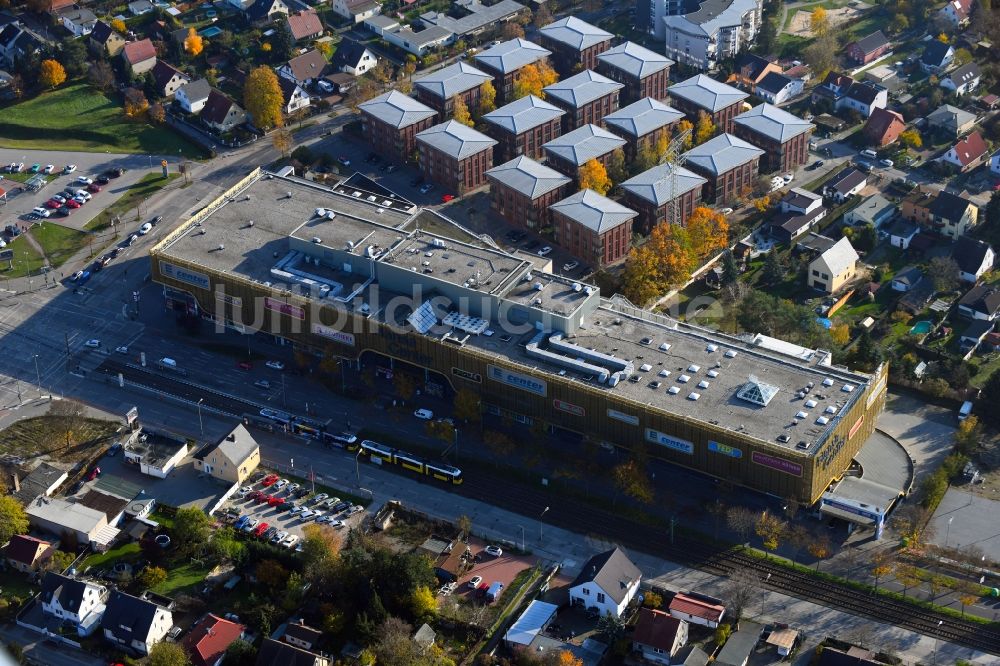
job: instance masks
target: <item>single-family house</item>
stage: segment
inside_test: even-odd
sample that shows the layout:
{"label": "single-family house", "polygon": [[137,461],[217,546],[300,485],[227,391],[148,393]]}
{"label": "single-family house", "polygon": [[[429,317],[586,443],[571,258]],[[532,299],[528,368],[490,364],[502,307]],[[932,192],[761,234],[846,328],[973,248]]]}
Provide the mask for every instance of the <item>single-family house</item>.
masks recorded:
{"label": "single-family house", "polygon": [[975,126],[976,115],[948,104],[945,104],[926,116],[926,121],[929,128],[941,130],[951,136],[958,137],[969,131]]}
{"label": "single-family house", "polygon": [[14,535],[3,549],[3,556],[9,566],[18,571],[26,573],[35,571],[50,558],[54,550],[50,542],[34,537],[26,535]]}
{"label": "single-family house", "polygon": [[260,463],[260,452],[259,445],[248,430],[240,423],[228,434],[214,444],[199,451],[195,456],[195,469],[203,472],[228,483],[242,484],[256,469]]}
{"label": "single-family house", "polygon": [[378,55],[363,44],[350,39],[344,39],[338,45],[331,64],[335,70],[355,76],[360,76],[375,68],[378,63]]}
{"label": "single-family house", "polygon": [[[415,32],[411,27],[400,27],[390,30],[383,30],[381,35],[384,40],[418,57],[422,57],[432,50],[453,42],[455,37],[453,32],[443,27],[434,25]],[[365,22],[369,25],[373,24]]]}
{"label": "single-family house", "polygon": [[695,593],[683,593],[677,592],[669,603],[668,610],[671,616],[688,623],[700,625],[713,629],[717,628],[725,615],[726,609],[720,600]]}
{"label": "single-family house", "polygon": [[125,38],[116,32],[104,21],[98,20],[95,24],[89,35],[88,40],[91,49],[103,54],[110,58],[118,55],[124,47],[126,43]]}
{"label": "single-family house", "polygon": [[192,666],[220,666],[225,656],[226,651],[233,642],[243,637],[245,629],[244,625],[216,616],[210,612],[193,625],[184,640],[183,645],[191,660]]}
{"label": "single-family house", "polygon": [[791,188],[780,201],[779,212],[771,217],[769,221],[771,235],[780,242],[791,244],[799,237],[807,232],[825,216],[827,211],[823,204],[822,196],[800,188]]}
{"label": "single-family house", "polygon": [[278,72],[279,76],[291,80],[304,88],[308,88],[331,71],[331,67],[322,52],[314,49],[295,57],[279,67]]}
{"label": "single-family house", "polygon": [[880,29],[875,32],[848,44],[845,50],[848,58],[858,65],[865,65],[881,57],[891,50],[891,45],[887,37]]}
{"label": "single-family house", "polygon": [[86,580],[71,578],[55,572],[47,572],[43,578],[39,596],[44,614],[56,618],[64,623],[75,625],[79,636],[88,636],[97,628],[105,611],[105,605],[108,598],[108,591],[105,587]]}
{"label": "single-family house", "polygon": [[139,16],[154,11],[154,6],[151,0],[135,0],[129,3],[128,2],[129,13],[133,16]]}
{"label": "single-family house", "polygon": [[899,270],[893,277],[891,284],[891,290],[905,293],[916,287],[924,279],[924,273],[918,266],[910,265]]}
{"label": "single-family house", "polygon": [[951,45],[943,43],[937,40],[931,40],[926,45],[919,61],[920,68],[925,72],[931,74],[936,74],[945,70],[954,61],[955,51]]}
{"label": "single-family house", "polygon": [[179,88],[191,82],[190,77],[164,61],[157,60],[152,70],[153,86],[160,97],[167,98],[173,97]]}
{"label": "single-family house", "polygon": [[989,169],[991,173],[994,177],[1000,177],[1000,149],[990,158]]}
{"label": "single-family house", "polygon": [[284,114],[291,114],[310,106],[310,95],[300,86],[294,82],[282,77],[278,77],[279,85],[281,89],[283,97],[283,105],[282,110]]}
{"label": "single-family house", "polygon": [[638,591],[642,575],[640,570],[635,566],[622,549],[617,547],[592,557],[585,563],[580,573],[570,586],[569,593],[571,605],[586,608],[596,608],[601,615],[608,613],[617,618],[621,616],[626,607]]}
{"label": "single-family house", "polygon": [[108,525],[117,526],[123,518],[125,509],[129,503],[130,500],[118,496],[113,494],[105,493],[98,490],[90,489],[82,497],[78,498],[77,503],[82,506],[99,511],[105,514]]}
{"label": "single-family house", "polygon": [[823,188],[823,196],[831,199],[839,204],[844,202],[849,198],[861,192],[867,185],[867,174],[853,167],[847,166],[825,184]]}
{"label": "single-family house", "polygon": [[945,6],[938,10],[937,15],[952,26],[952,29],[957,30],[968,25],[972,9],[973,0],[949,0]]}
{"label": "single-family house", "polygon": [[243,9],[243,13],[248,22],[255,25],[264,25],[276,19],[281,16],[287,16],[290,12],[288,5],[282,0],[254,0],[251,4]]}
{"label": "single-family house", "polygon": [[939,160],[955,167],[961,172],[969,171],[981,165],[986,159],[988,155],[988,147],[982,136],[978,131],[974,131],[965,137],[957,141]]}
{"label": "single-family house", "polygon": [[141,654],[148,654],[153,645],[163,640],[174,624],[171,611],[150,601],[115,590],[108,599],[101,622],[101,626],[106,640],[122,648],[135,651]]}
{"label": "single-family house", "polygon": [[962,195],[942,190],[932,197],[926,192],[926,198],[914,197],[915,201],[907,205],[910,198],[904,199],[904,217],[918,221],[922,221],[946,237],[956,239],[964,235],[977,224],[979,211],[978,207]]}
{"label": "single-family house", "polygon": [[672,659],[687,642],[688,632],[688,624],[663,611],[641,607],[633,632],[631,641],[634,651],[641,653],[642,658],[650,662],[669,666],[673,663]]}
{"label": "single-family house", "polygon": [[994,322],[1000,314],[1000,289],[990,285],[978,285],[969,290],[958,302],[958,312],[966,318]]}
{"label": "single-family house", "polygon": [[837,109],[847,108],[855,111],[865,118],[869,118],[876,108],[885,108],[888,103],[888,90],[884,87],[869,81],[855,81],[838,103]]}
{"label": "single-family house", "polygon": [[557,242],[574,256],[581,257],[595,266],[604,267],[625,257],[629,250],[632,233],[632,222],[638,213],[590,189],[584,189],[550,206],[551,217]]}
{"label": "single-family house", "polygon": [[973,239],[967,236],[959,236],[952,248],[951,256],[958,266],[960,279],[967,282],[975,283],[988,271],[992,270],[995,260],[995,252],[990,244],[982,240]]}
{"label": "single-family house", "polygon": [[805,81],[789,77],[783,73],[769,72],[756,86],[756,95],[766,101],[776,106],[780,106],[798,95],[803,91]]}
{"label": "single-family house", "polygon": [[917,225],[904,219],[900,219],[893,223],[888,230],[890,245],[901,249],[908,249],[911,242],[920,229]]}
{"label": "single-family house", "polygon": [[759,624],[747,621],[741,621],[738,630],[731,634],[717,655],[713,663],[716,666],[746,666],[750,657],[757,645],[763,632],[763,627]]}
{"label": "single-family house", "polygon": [[736,66],[726,82],[745,89],[755,94],[756,86],[770,73],[781,73],[782,69],[778,64],[748,51],[743,51],[737,57]]}
{"label": "single-family house", "polygon": [[260,647],[257,654],[256,666],[329,666],[333,663],[329,658],[322,656],[287,643],[269,638],[265,638]]}
{"label": "single-family house", "polygon": [[39,496],[51,496],[56,490],[68,477],[68,472],[63,468],[47,462],[41,462],[24,478],[18,482],[18,488],[11,494],[21,503],[26,506],[33,502]]}
{"label": "single-family house", "polygon": [[209,83],[206,79],[202,78],[183,85],[176,90],[175,97],[175,103],[186,113],[193,114],[197,114],[201,112],[205,105],[211,92],[211,87]]}
{"label": "single-family house", "polygon": [[156,49],[149,38],[126,43],[122,50],[122,56],[126,66],[133,76],[135,76],[152,70],[155,65],[157,57]]}
{"label": "single-family house", "polygon": [[906,125],[902,115],[897,112],[882,108],[876,108],[866,122],[863,131],[865,138],[869,144],[880,148],[894,143],[905,129]]}
{"label": "single-family house", "polygon": [[394,17],[377,14],[364,20],[363,23],[366,28],[375,34],[381,37],[388,33],[400,29],[400,22]]}
{"label": "single-family house", "polygon": [[320,37],[323,33],[323,25],[316,10],[308,9],[289,14],[286,23],[286,27],[295,42],[311,41]]}
{"label": "single-family house", "polygon": [[830,71],[822,82],[812,90],[811,101],[814,104],[823,104],[828,106],[832,110],[836,110],[840,101],[844,96],[855,81],[849,75],[834,71]]}
{"label": "single-family house", "polygon": [[89,35],[93,30],[97,22],[97,17],[91,10],[84,8],[70,8],[59,13],[58,17],[64,28],[70,32],[75,37],[79,37]]}
{"label": "single-family house", "polygon": [[859,256],[851,244],[849,239],[845,237],[836,242],[833,246],[819,255],[808,265],[807,276],[807,285],[830,295],[837,292],[857,275],[857,265]]}
{"label": "single-family house", "polygon": [[331,5],[331,9],[340,16],[349,20],[355,24],[363,22],[381,13],[381,5],[374,0],[334,0]]}
{"label": "single-family house", "polygon": [[119,529],[109,525],[105,512],[87,507],[81,504],[54,497],[39,496],[25,508],[30,522],[35,529],[59,536],[63,543],[75,542],[80,545],[88,544],[96,550],[103,551],[118,537]]}
{"label": "single-family house", "polygon": [[971,350],[977,349],[987,335],[993,332],[994,322],[977,319],[973,319],[959,337],[959,345],[961,352],[965,353]]}
{"label": "single-family house", "polygon": [[40,52],[45,43],[40,37],[19,22],[12,22],[3,27],[0,31],[0,58],[5,66],[13,69],[18,61],[24,58]]}
{"label": "single-family house", "polygon": [[200,116],[203,122],[209,127],[221,133],[230,131],[247,120],[246,113],[233,100],[223,93],[213,88],[210,92]]}
{"label": "single-family house", "polygon": [[974,62],[970,62],[950,72],[940,80],[940,86],[960,96],[969,94],[975,91],[979,86],[981,79],[981,72],[979,66]]}
{"label": "single-family house", "polygon": [[282,638],[287,643],[305,650],[310,650],[317,646],[322,638],[322,632],[305,624],[304,620],[300,619],[297,621],[291,621],[287,623]]}
{"label": "single-family house", "polygon": [[888,200],[880,194],[876,193],[868,197],[844,215],[844,223],[856,226],[871,225],[876,228],[889,221],[897,213],[897,206]]}

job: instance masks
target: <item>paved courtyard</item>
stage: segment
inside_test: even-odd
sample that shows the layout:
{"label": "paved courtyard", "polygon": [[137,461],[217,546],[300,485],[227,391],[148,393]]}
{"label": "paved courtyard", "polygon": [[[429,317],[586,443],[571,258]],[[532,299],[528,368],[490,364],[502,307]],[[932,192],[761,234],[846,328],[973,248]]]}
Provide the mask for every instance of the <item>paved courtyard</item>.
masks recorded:
{"label": "paved courtyard", "polygon": [[935,528],[931,541],[937,545],[961,550],[966,549],[977,549],[990,560],[1000,561],[1000,521],[997,517],[1000,513],[1000,503],[996,499],[982,496],[980,486],[967,486],[961,489],[953,487],[949,488],[934,514],[931,524]]}

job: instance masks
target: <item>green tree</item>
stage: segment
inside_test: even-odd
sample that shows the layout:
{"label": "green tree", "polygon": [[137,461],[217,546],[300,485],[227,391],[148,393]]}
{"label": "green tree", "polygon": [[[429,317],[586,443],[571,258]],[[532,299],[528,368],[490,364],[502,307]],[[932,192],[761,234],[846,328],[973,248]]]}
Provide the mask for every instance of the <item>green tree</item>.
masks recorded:
{"label": "green tree", "polygon": [[480,421],[481,417],[481,401],[479,396],[473,391],[464,388],[457,391],[454,400],[454,415],[461,421],[475,423]]}
{"label": "green tree", "polygon": [[75,79],[83,76],[87,73],[89,57],[83,40],[79,39],[64,39],[60,44],[60,49],[58,57],[59,61],[62,65],[69,79]]}
{"label": "green tree", "polygon": [[44,568],[47,570],[61,573],[67,569],[73,562],[76,558],[73,554],[60,550],[55,550],[44,564]]}
{"label": "green tree", "polygon": [[290,576],[290,572],[279,561],[272,559],[266,559],[259,562],[255,569],[255,576],[259,582],[273,591],[284,588]]}
{"label": "green tree", "polygon": [[173,542],[181,555],[188,555],[194,552],[196,548],[208,542],[211,525],[211,520],[202,510],[196,507],[179,508],[175,516],[173,526],[170,530]]}
{"label": "green tree", "polygon": [[223,666],[243,666],[256,662],[257,654],[257,649],[252,643],[244,639],[238,639],[229,645],[224,655]]}
{"label": "green tree", "polygon": [[597,631],[605,640],[607,644],[612,645],[625,636],[626,627],[624,619],[616,617],[607,611],[599,620],[597,626]]}
{"label": "green tree", "polygon": [[722,285],[729,285],[738,281],[740,273],[735,257],[731,251],[727,251],[723,256],[722,263],[723,272],[722,277]]}
{"label": "green tree", "polygon": [[652,503],[654,496],[654,490],[647,472],[635,459],[631,459],[612,468],[612,479],[617,490],[630,497],[645,504]]}
{"label": "green tree", "polygon": [[146,566],[135,580],[145,589],[152,589],[166,581],[168,574],[163,568],[156,566]]}
{"label": "green tree", "polygon": [[411,606],[414,617],[421,620],[425,620],[436,614],[437,610],[437,600],[433,591],[428,586],[418,586],[412,593]]}
{"label": "green tree", "polygon": [[786,274],[786,269],[782,257],[776,248],[773,248],[767,255],[762,271],[761,277],[765,284],[773,286],[783,281]]}
{"label": "green tree", "polygon": [[1000,226],[1000,191],[995,191],[991,196],[985,208],[985,220],[987,224]]}
{"label": "green tree", "polygon": [[8,495],[0,496],[0,543],[4,544],[8,543],[13,536],[26,533],[28,529],[29,523],[28,518],[23,506],[13,497]]}
{"label": "green tree", "polygon": [[624,151],[620,148],[613,150],[608,162],[607,175],[613,184],[616,186],[628,178]]}
{"label": "green tree", "polygon": [[179,644],[163,641],[152,645],[154,646],[150,649],[148,662],[149,666],[190,666],[190,661],[184,650]]}

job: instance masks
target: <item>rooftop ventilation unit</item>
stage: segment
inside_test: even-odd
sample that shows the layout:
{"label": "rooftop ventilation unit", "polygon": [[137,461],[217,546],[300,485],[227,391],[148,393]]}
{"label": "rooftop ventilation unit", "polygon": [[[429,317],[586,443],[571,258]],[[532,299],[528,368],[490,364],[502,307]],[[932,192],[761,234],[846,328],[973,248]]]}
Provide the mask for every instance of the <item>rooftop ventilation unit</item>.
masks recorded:
{"label": "rooftop ventilation unit", "polygon": [[581,292],[583,287],[580,283],[573,283],[573,284],[572,288],[574,292]]}
{"label": "rooftop ventilation unit", "polygon": [[661,369],[658,374],[658,376],[663,377],[667,377],[670,375],[670,371],[669,371],[665,369]]}
{"label": "rooftop ventilation unit", "polygon": [[845,384],[842,388],[842,392],[849,393],[853,391],[855,387],[854,386],[849,384]]}
{"label": "rooftop ventilation unit", "polygon": [[692,364],[687,367],[688,372],[695,373],[699,371],[701,367],[695,364]]}
{"label": "rooftop ventilation unit", "polygon": [[823,386],[828,387],[832,386],[834,383],[833,379],[829,378],[827,378],[822,381]]}
{"label": "rooftop ventilation unit", "polygon": [[317,244],[322,244],[322,240],[321,238],[317,236],[312,238],[312,243]]}
{"label": "rooftop ventilation unit", "polygon": [[837,413],[838,411],[837,407],[836,407],[832,405],[831,406],[827,406],[825,410],[824,409],[825,413],[830,414],[832,415]]}
{"label": "rooftop ventilation unit", "polygon": [[252,228],[254,225],[255,224],[253,220],[249,220],[246,226]]}
{"label": "rooftop ventilation unit", "polygon": [[727,358],[734,358],[737,356],[738,352],[734,350],[727,350],[723,355]]}
{"label": "rooftop ventilation unit", "polygon": [[713,369],[714,370],[710,370],[706,373],[709,378],[715,378],[719,376],[719,372],[718,371]]}
{"label": "rooftop ventilation unit", "polygon": [[671,345],[667,343],[661,343],[658,348],[659,350],[664,351],[668,351],[671,347]]}
{"label": "rooftop ventilation unit", "polygon": [[544,287],[544,285],[540,282],[535,282],[532,288],[536,291],[542,291]]}
{"label": "rooftop ventilation unit", "polygon": [[531,281],[533,278],[533,274],[529,271],[524,275],[523,280],[527,282]]}
{"label": "rooftop ventilation unit", "polygon": [[642,364],[640,367],[640,371],[643,372],[647,372],[651,370],[652,370],[652,366],[649,364]]}
{"label": "rooftop ventilation unit", "polygon": [[718,345],[714,344],[708,344],[706,348],[706,352],[712,353],[718,350]]}
{"label": "rooftop ventilation unit", "polygon": [[217,247],[217,251],[223,251],[225,248],[224,244],[219,244]]}
{"label": "rooftop ventilation unit", "polygon": [[805,400],[804,406],[808,408],[812,408],[817,406],[817,402],[815,400],[811,399],[806,401]]}
{"label": "rooftop ventilation unit", "polygon": [[683,375],[678,376],[676,381],[680,383],[686,383],[690,381],[690,377],[687,375],[681,374]]}
{"label": "rooftop ventilation unit", "polygon": [[672,386],[668,388],[667,393],[673,395],[674,395],[678,394],[680,390],[678,386]]}
{"label": "rooftop ventilation unit", "polygon": [[431,244],[435,247],[440,248],[444,248],[447,246],[446,245],[443,239],[437,238],[433,238],[431,242]]}
{"label": "rooftop ventilation unit", "polygon": [[584,290],[585,292],[588,296],[593,294],[594,292],[595,294],[595,288],[591,286],[587,286]]}
{"label": "rooftop ventilation unit", "polygon": [[686,397],[690,400],[695,401],[699,400],[701,396],[698,392],[692,392]]}
{"label": "rooftop ventilation unit", "polygon": [[533,305],[538,305],[540,306],[543,302],[541,298],[536,298],[532,301]]}
{"label": "rooftop ventilation unit", "polygon": [[795,416],[795,418],[800,419],[804,419],[808,417],[808,413],[804,411],[798,411]]}
{"label": "rooftop ventilation unit", "polygon": [[703,380],[698,383],[697,387],[700,389],[705,389],[709,388],[710,384],[708,381]]}
{"label": "rooftop ventilation unit", "polygon": [[821,416],[817,418],[815,423],[819,425],[825,425],[829,423],[829,418],[825,416]]}

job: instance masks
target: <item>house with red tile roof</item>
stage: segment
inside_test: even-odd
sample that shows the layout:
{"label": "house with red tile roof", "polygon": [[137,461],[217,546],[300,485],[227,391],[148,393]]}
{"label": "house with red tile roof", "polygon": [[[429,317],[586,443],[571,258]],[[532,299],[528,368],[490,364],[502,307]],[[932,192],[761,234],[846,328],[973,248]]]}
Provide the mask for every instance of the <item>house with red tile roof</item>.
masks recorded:
{"label": "house with red tile roof", "polygon": [[881,108],[875,108],[864,127],[863,133],[869,144],[879,147],[884,147],[896,141],[899,135],[905,128],[905,121],[900,113]]}
{"label": "house with red tile roof", "polygon": [[4,556],[8,564],[15,569],[22,572],[36,571],[40,565],[50,557],[54,550],[50,542],[26,535],[14,535],[4,550]]}
{"label": "house with red tile roof", "polygon": [[210,613],[199,620],[191,629],[183,643],[183,647],[188,654],[193,666],[217,666],[221,663],[230,644],[242,637],[245,629],[243,625],[224,619]]}
{"label": "house with red tile roof", "polygon": [[988,157],[988,148],[984,140],[979,132],[974,132],[956,142],[939,160],[943,162],[955,166],[959,171],[964,172],[974,169],[982,163]]}
{"label": "house with red tile roof", "polygon": [[633,650],[641,653],[643,658],[651,662],[669,665],[673,656],[686,644],[688,636],[688,624],[663,611],[641,607],[632,637]]}
{"label": "house with red tile roof", "polygon": [[708,627],[714,629],[718,627],[724,615],[726,610],[720,601],[708,598],[701,595],[685,594],[678,592],[670,602],[668,609],[671,616],[683,621]]}
{"label": "house with red tile roof", "polygon": [[287,27],[292,37],[295,42],[305,41],[315,39],[321,36],[323,32],[323,26],[316,11],[312,9],[306,9],[288,16],[287,23]]}
{"label": "house with red tile roof", "polygon": [[157,56],[156,50],[151,40],[147,38],[142,40],[126,43],[122,51],[122,56],[127,67],[134,76],[152,70],[155,65]]}

